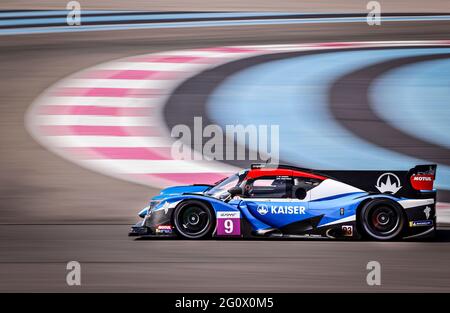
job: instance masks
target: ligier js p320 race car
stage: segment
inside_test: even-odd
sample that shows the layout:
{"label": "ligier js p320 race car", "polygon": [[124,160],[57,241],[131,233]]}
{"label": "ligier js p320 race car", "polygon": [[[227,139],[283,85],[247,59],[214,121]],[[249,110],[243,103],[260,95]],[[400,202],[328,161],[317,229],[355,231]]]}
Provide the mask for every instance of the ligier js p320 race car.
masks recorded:
{"label": "ligier js p320 race car", "polygon": [[378,240],[425,237],[434,234],[436,223],[435,209],[436,193],[433,187],[437,165],[420,165],[406,171],[319,171],[287,166],[272,167],[268,165],[253,164],[250,169],[241,171],[213,185],[198,185],[171,187],[164,190],[150,201],[150,205],[138,213],[142,220],[131,228],[130,235],[156,237],[179,237],[189,239],[202,239],[216,237],[266,238],[270,237],[295,238],[370,238]]}

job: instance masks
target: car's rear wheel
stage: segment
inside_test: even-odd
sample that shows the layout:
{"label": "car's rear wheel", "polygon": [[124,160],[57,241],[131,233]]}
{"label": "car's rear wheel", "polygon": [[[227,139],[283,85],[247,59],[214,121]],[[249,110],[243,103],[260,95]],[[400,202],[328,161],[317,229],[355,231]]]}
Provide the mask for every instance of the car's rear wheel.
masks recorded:
{"label": "car's rear wheel", "polygon": [[200,201],[190,200],[181,203],[174,211],[174,224],[176,230],[181,237],[189,239],[201,239],[210,238],[214,228],[214,218],[212,210],[204,203]]}
{"label": "car's rear wheel", "polygon": [[402,209],[392,201],[385,199],[374,199],[363,206],[359,215],[361,227],[366,235],[373,239],[380,240],[390,240],[398,238],[404,229],[405,218]]}

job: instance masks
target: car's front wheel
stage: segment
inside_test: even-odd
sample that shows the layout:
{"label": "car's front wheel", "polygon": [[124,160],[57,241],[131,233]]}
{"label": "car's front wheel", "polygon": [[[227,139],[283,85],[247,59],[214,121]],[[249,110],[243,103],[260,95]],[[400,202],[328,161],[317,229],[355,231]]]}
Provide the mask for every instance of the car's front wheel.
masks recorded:
{"label": "car's front wheel", "polygon": [[363,206],[359,215],[361,227],[366,235],[373,239],[380,240],[391,240],[399,237],[403,230],[405,221],[404,215],[402,209],[392,201],[385,199],[374,199]]}
{"label": "car's front wheel", "polygon": [[191,239],[203,239],[211,237],[211,235],[214,229],[214,218],[212,210],[203,202],[194,200],[187,200],[189,201],[182,202],[175,210],[173,215],[175,228],[179,235],[184,238]]}

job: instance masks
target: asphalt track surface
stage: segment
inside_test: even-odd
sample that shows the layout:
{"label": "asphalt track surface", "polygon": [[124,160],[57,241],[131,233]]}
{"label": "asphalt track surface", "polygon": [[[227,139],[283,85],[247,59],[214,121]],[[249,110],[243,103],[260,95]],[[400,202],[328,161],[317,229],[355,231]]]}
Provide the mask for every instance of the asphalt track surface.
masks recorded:
{"label": "asphalt track surface", "polygon": [[[86,291],[215,292],[374,291],[450,291],[450,277],[447,264],[450,258],[449,231],[441,227],[436,242],[396,242],[386,243],[368,242],[296,241],[234,241],[216,240],[195,242],[176,240],[134,240],[125,236],[129,225],[135,221],[136,212],[156,190],[113,179],[83,169],[52,154],[37,144],[24,129],[23,116],[30,103],[46,88],[62,78],[81,69],[103,62],[123,57],[158,51],[210,46],[302,42],[394,40],[449,39],[450,22],[421,22],[412,24],[385,23],[381,28],[370,28],[366,25],[349,25],[345,24],[235,27],[208,29],[174,29],[155,32],[146,30],[75,34],[68,35],[60,34],[11,37],[0,42],[0,78],[1,160],[0,291]],[[82,264],[82,287],[68,287],[65,282],[66,263],[73,259]],[[373,259],[382,264],[382,286],[369,288],[366,283],[366,263]]]}

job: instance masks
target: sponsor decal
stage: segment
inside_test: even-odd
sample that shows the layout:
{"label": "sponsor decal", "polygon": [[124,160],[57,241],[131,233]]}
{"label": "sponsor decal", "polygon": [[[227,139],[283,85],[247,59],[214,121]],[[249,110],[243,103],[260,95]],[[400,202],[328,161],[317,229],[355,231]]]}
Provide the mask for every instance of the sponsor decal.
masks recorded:
{"label": "sponsor decal", "polygon": [[156,228],[155,232],[158,234],[171,234],[172,232],[172,226],[170,225],[160,225]]}
{"label": "sponsor decal", "polygon": [[271,206],[271,213],[274,214],[305,214],[305,207],[301,206]]}
{"label": "sponsor decal", "polygon": [[222,211],[216,213],[217,219],[217,227],[216,236],[241,236],[241,223],[240,212],[230,211]]}
{"label": "sponsor decal", "polygon": [[257,210],[257,211],[260,215],[264,215],[268,213],[269,211],[268,206],[264,204],[260,204],[262,205],[258,205]]}
{"label": "sponsor decal", "polygon": [[397,175],[396,175],[392,173],[383,173],[377,180],[377,182],[375,186],[381,193],[387,193],[394,194],[396,193],[402,188],[400,180]]}
{"label": "sponsor decal", "polygon": [[410,227],[414,227],[429,226],[433,226],[433,220],[421,220],[417,221],[410,221],[409,224]]}
{"label": "sponsor decal", "polygon": [[[318,234],[305,234],[303,235],[297,235],[297,236],[313,238],[324,238],[324,237]],[[294,236],[296,236],[295,234]]]}
{"label": "sponsor decal", "polygon": [[411,176],[410,181],[413,188],[417,190],[432,190],[433,188],[434,179],[434,175],[430,174],[417,174],[419,175],[415,175]]}
{"label": "sponsor decal", "polygon": [[431,210],[431,207],[427,206],[424,210],[425,215],[427,220],[429,219]]}
{"label": "sponsor decal", "polygon": [[353,226],[351,225],[342,225],[342,228],[343,236],[345,236],[349,237],[353,236]]}
{"label": "sponsor decal", "polygon": [[240,218],[240,212],[217,212],[217,218]]}
{"label": "sponsor decal", "polygon": [[269,207],[268,205],[262,204],[257,206],[257,211],[260,215],[264,215],[268,213],[270,211],[271,214],[296,214],[294,215],[301,214],[305,214],[305,207],[303,206],[285,206],[287,205],[281,206],[272,205]]}
{"label": "sponsor decal", "polygon": [[413,181],[431,181],[433,180],[431,176],[413,176]]}

